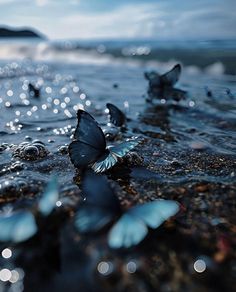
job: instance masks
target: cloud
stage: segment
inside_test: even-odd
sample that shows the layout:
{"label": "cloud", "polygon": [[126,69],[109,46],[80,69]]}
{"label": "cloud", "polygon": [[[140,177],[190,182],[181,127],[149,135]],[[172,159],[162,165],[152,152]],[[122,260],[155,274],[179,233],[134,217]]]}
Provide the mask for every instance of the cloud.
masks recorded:
{"label": "cloud", "polygon": [[89,38],[147,38],[166,39],[221,38],[235,38],[236,34],[233,28],[236,27],[236,20],[234,16],[234,12],[222,5],[218,5],[212,6],[212,1],[210,0],[207,6],[205,1],[199,0],[198,4],[191,1],[185,2],[185,0],[175,8],[177,2],[173,0],[171,4],[162,0],[160,2],[131,5],[132,4],[120,5],[114,9],[107,11],[100,11],[96,13],[94,11],[86,12],[80,12],[64,17],[61,22],[61,29],[67,35],[72,37]]}
{"label": "cloud", "polygon": [[36,5],[39,6],[44,6],[48,4],[49,2],[49,0],[36,0]]}
{"label": "cloud", "polygon": [[130,37],[132,38],[137,36],[144,37],[150,37],[149,20],[153,15],[152,10],[152,6],[148,4],[145,5],[137,5],[136,7],[129,5],[123,7],[110,12],[105,12],[97,14],[91,13],[87,14],[83,13],[77,13],[69,16],[65,16],[61,21],[65,32],[67,31],[71,34],[78,35],[82,38],[110,38],[108,37],[117,38],[124,37],[126,38]]}
{"label": "cloud", "polygon": [[15,2],[16,4],[17,0],[0,0],[0,7],[2,5],[11,4]]}
{"label": "cloud", "polygon": [[0,14],[1,23],[20,26],[31,26],[35,27],[42,32],[52,38],[81,38],[85,39],[94,38],[144,38],[167,39],[199,39],[222,38],[236,38],[236,32],[234,29],[236,22],[235,13],[233,7],[235,0],[200,0],[196,1],[186,0],[181,1],[177,0],[168,1],[164,0],[118,0],[20,0],[0,0],[1,9]]}

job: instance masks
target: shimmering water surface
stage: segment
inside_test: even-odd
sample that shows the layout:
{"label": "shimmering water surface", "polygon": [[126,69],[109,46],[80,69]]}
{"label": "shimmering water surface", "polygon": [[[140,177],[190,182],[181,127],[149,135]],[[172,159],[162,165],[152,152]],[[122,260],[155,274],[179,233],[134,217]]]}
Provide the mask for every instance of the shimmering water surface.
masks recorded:
{"label": "shimmering water surface", "polygon": [[[19,245],[1,244],[0,271],[0,291],[33,291],[63,291],[67,289],[74,291],[178,291],[230,291],[236,281],[235,274],[236,265],[235,258],[235,180],[236,118],[236,80],[234,75],[223,75],[219,70],[203,71],[184,67],[178,87],[188,92],[187,97],[179,102],[171,101],[167,95],[151,104],[146,102],[148,84],[142,73],[152,68],[160,72],[170,69],[172,63],[159,63],[158,68],[145,62],[117,61],[101,61],[83,63],[67,62],[70,55],[65,54],[66,61],[0,60],[0,196],[1,210],[8,208],[31,208],[52,174],[58,175],[60,186],[60,202],[56,211],[34,239]],[[75,232],[72,222],[74,211],[80,199],[79,179],[67,153],[67,146],[70,142],[77,122],[76,113],[78,109],[84,109],[93,115],[107,131],[112,131],[107,124],[109,120],[105,106],[107,102],[114,103],[129,116],[128,131],[124,136],[134,135],[143,137],[144,141],[137,149],[137,154],[143,157],[142,165],[127,166],[122,164],[108,174],[109,180],[116,190],[124,206],[161,198],[177,200],[183,208],[178,216],[150,235],[140,246],[130,250],[119,252],[112,251],[106,246],[105,233],[84,239]],[[40,88],[40,97],[29,96],[29,82]]]}

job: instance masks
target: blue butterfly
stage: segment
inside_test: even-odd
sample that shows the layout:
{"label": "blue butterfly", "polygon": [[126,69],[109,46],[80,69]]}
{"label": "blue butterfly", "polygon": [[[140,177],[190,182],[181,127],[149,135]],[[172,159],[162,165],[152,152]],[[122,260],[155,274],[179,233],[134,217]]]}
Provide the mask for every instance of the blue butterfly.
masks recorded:
{"label": "blue butterfly", "polygon": [[148,228],[154,229],[158,228],[161,224],[179,211],[179,205],[177,202],[170,200],[158,200],[133,207],[127,211],[123,211],[117,197],[104,176],[98,176],[90,172],[85,175],[82,184],[82,191],[85,196],[85,200],[76,213],[75,218],[75,225],[80,233],[87,233],[96,232],[100,230],[108,224],[116,220],[109,232],[108,239],[108,245],[112,248],[127,248],[139,244],[144,239],[148,232]]}
{"label": "blue butterfly", "polygon": [[166,73],[162,75],[160,75],[157,73],[153,71],[151,72],[145,72],[144,75],[145,77],[149,82],[150,87],[157,87],[161,88],[166,87],[172,87],[176,84],[180,77],[181,71],[181,66],[180,64],[176,64],[171,70]]}
{"label": "blue butterfly", "polygon": [[118,127],[125,127],[126,125],[126,117],[124,113],[117,107],[114,105],[110,103],[107,103],[106,106],[107,107],[109,111],[110,119],[111,123]]}
{"label": "blue butterfly", "polygon": [[115,146],[106,146],[105,136],[102,130],[98,125],[94,118],[88,113],[82,110],[78,110],[77,115],[78,120],[78,124],[74,134],[74,141],[71,142],[69,146],[69,151],[70,157],[72,162],[76,168],[85,168],[89,166],[97,173],[106,171],[112,167],[118,162],[119,158],[123,158],[128,152],[138,145],[139,141],[135,138],[136,139],[127,139],[126,141]]}
{"label": "blue butterfly", "polygon": [[[30,211],[26,210],[19,210],[15,211],[9,210],[11,211],[0,213],[0,242],[12,242],[17,243],[25,241],[31,238],[37,233],[38,229],[35,218],[34,213]],[[38,211],[45,217],[49,215],[53,210],[58,200],[59,196],[57,181],[54,177],[49,183],[45,191],[40,199],[38,203]]]}
{"label": "blue butterfly", "polygon": [[153,71],[144,73],[145,78],[149,81],[149,85],[148,92],[149,99],[146,100],[151,102],[153,98],[158,98],[163,99],[161,98],[172,99],[178,101],[186,97],[186,91],[180,89],[174,88],[174,86],[178,81],[180,77],[181,72],[181,68],[180,64],[176,64],[171,70],[166,73],[162,75],[160,75],[157,73]]}

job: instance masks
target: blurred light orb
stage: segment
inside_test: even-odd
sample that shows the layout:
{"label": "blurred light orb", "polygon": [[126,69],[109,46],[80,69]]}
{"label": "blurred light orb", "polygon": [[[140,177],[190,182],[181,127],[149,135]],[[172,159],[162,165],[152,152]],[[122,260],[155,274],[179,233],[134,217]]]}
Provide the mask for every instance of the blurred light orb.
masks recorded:
{"label": "blurred light orb", "polygon": [[80,92],[78,91],[80,90],[78,86],[74,86],[73,88],[73,92],[76,93]]}
{"label": "blurred light orb", "polygon": [[98,272],[103,275],[106,276],[110,274],[113,270],[113,264],[111,262],[107,262],[103,261],[99,263],[97,267]]}
{"label": "blurred light orb", "polygon": [[8,101],[6,102],[5,103],[5,107],[10,107],[11,105],[12,104]]}
{"label": "blurred light orb", "polygon": [[161,104],[165,104],[166,103],[166,99],[162,99],[160,100]]}
{"label": "blurred light orb", "polygon": [[8,90],[7,93],[7,94],[9,97],[13,96],[13,91],[12,90]]}
{"label": "blurred light orb", "polygon": [[86,95],[83,93],[80,94],[80,99],[83,100],[86,98]]}
{"label": "blurred light orb", "polygon": [[53,103],[56,105],[59,105],[60,104],[60,100],[58,99],[54,99]]}
{"label": "blurred light orb", "polygon": [[52,88],[50,87],[46,87],[46,90],[45,88],[46,93],[50,94],[51,92],[52,94]]}
{"label": "blurred light orb", "polygon": [[198,273],[203,273],[206,269],[206,264],[204,260],[200,259],[199,259],[195,261],[194,266],[194,270]]}
{"label": "blurred light orb", "polygon": [[87,105],[85,106],[90,106],[91,105],[91,101],[90,100],[86,100],[85,104]]}
{"label": "blurred light orb", "polygon": [[129,108],[129,102],[127,101],[124,102],[124,107],[127,108]]}
{"label": "blurred light orb", "polygon": [[193,101],[189,101],[189,105],[190,107],[194,107],[195,106],[195,102]]}
{"label": "blurred light orb", "polygon": [[67,106],[65,102],[62,102],[61,104],[61,108],[63,108],[63,109],[67,107],[65,106]]}
{"label": "blurred light orb", "polygon": [[136,272],[137,268],[137,266],[135,262],[133,261],[131,261],[127,263],[126,268],[128,273],[132,273],[131,274]]}
{"label": "blurred light orb", "polygon": [[17,270],[12,270],[11,273],[11,278],[8,280],[12,283],[15,283],[19,280],[20,276]]}
{"label": "blurred light orb", "polygon": [[4,282],[5,282],[9,281],[12,275],[10,270],[8,269],[3,269],[1,270],[0,271],[0,280]]}
{"label": "blurred light orb", "polygon": [[64,101],[67,103],[71,102],[70,101],[70,98],[69,97],[65,97]]}
{"label": "blurred light orb", "polygon": [[62,206],[62,202],[60,200],[56,202],[56,206],[58,207]]}
{"label": "blurred light orb", "polygon": [[10,258],[12,255],[12,251],[10,250],[12,249],[6,248],[2,251],[2,257],[6,259]]}

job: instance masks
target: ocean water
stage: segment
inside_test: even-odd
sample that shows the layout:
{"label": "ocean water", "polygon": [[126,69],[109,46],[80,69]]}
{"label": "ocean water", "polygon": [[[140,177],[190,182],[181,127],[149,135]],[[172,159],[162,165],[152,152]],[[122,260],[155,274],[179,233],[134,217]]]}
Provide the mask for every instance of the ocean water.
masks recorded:
{"label": "ocean water", "polygon": [[[235,221],[236,107],[236,41],[193,42],[103,41],[90,42],[70,41],[47,42],[4,40],[0,45],[0,209],[32,206],[52,174],[59,178],[62,205],[61,212],[67,219],[61,221],[54,218],[56,224],[49,231],[45,226],[40,233],[40,239],[19,246],[9,245],[15,255],[7,262],[0,257],[0,267],[21,271],[22,277],[18,281],[19,287],[12,283],[0,281],[0,290],[13,291],[30,291],[30,287],[37,285],[39,291],[62,291],[66,287],[73,291],[108,291],[111,287],[116,291],[166,291],[184,291],[194,289],[198,291],[226,291],[235,280],[235,262],[233,258],[236,249],[233,237]],[[129,135],[141,136],[145,141],[137,149],[137,154],[145,160],[142,166],[127,167],[122,165],[109,175],[110,182],[115,186],[122,204],[129,205],[160,198],[176,200],[182,204],[185,211],[168,227],[171,231],[166,233],[165,228],[155,234],[140,248],[119,254],[107,249],[103,235],[83,240],[73,230],[73,213],[80,199],[79,179],[66,151],[77,123],[76,113],[78,109],[84,109],[93,115],[104,129],[112,131],[106,109],[107,101],[116,104],[130,119],[127,126]],[[156,100],[151,104],[146,102],[148,85],[143,73],[152,69],[163,74],[178,62],[182,64],[183,70],[176,87],[187,92],[187,96],[178,102],[174,101],[168,95]],[[204,260],[207,266],[206,272],[199,274],[192,269],[198,259]],[[108,275],[100,274],[96,266],[105,261],[112,268]],[[29,82],[40,88],[40,97],[34,97],[29,94]],[[129,273],[125,267],[129,262],[136,263],[137,273]],[[24,148],[42,143],[36,155]],[[121,283],[124,290],[118,290]],[[1,244],[2,250],[7,244]],[[157,235],[161,242],[156,242]]]}

